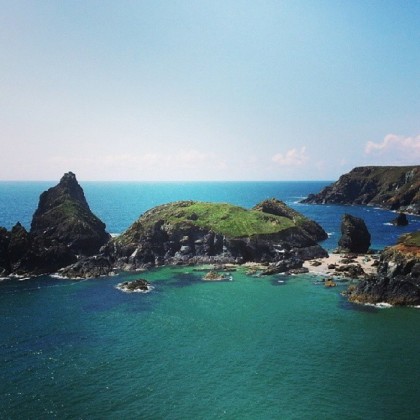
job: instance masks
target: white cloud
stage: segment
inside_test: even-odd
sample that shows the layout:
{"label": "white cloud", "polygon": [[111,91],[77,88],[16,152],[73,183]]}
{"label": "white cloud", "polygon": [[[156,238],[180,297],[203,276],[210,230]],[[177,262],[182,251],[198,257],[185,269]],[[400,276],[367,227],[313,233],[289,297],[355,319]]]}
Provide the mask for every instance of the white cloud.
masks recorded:
{"label": "white cloud", "polygon": [[272,161],[281,166],[301,166],[307,162],[309,158],[306,154],[306,147],[304,146],[299,149],[294,148],[289,150],[284,154],[280,153],[276,154],[272,157]]}
{"label": "white cloud", "polygon": [[370,141],[368,141],[365,147],[365,154],[379,157],[388,164],[398,163],[411,163],[418,164],[420,160],[420,135],[412,137],[401,136],[393,134],[387,134],[382,142],[377,143]]}

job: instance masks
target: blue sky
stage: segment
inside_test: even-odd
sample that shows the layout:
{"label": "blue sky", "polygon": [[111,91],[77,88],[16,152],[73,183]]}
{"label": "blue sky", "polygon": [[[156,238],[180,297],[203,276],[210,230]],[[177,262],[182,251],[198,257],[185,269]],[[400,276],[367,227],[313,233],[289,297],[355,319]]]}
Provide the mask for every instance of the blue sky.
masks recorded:
{"label": "blue sky", "polygon": [[0,69],[0,138],[1,153],[0,180],[55,180],[71,169],[82,180],[332,180],[356,166],[420,164],[420,1],[240,1],[145,0],[133,1],[0,1],[0,47],[2,58]]}

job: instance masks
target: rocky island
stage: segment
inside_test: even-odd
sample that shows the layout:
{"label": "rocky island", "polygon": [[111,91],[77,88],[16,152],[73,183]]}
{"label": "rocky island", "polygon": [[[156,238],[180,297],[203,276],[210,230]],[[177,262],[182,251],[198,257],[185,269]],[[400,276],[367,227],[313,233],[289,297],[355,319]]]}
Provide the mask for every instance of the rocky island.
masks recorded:
{"label": "rocky island", "polygon": [[89,256],[98,253],[101,246],[108,242],[110,236],[105,229],[105,224],[91,212],[83,191],[77,181],[75,174],[68,172],[61,179],[59,184],[42,193],[39,200],[39,204],[34,214],[29,233],[19,222],[9,231],[0,227],[0,276],[17,275],[28,276],[54,272],[61,268],[73,263],[83,256]]}
{"label": "rocky island", "polygon": [[99,255],[81,260],[60,271],[61,275],[69,277],[90,277],[97,274],[100,266],[100,272],[104,274],[115,269],[129,271],[166,265],[222,264],[231,263],[260,262],[274,265],[273,272],[285,271],[302,267],[303,261],[312,258],[327,256],[327,252],[316,242],[326,238],[327,234],[316,222],[311,221],[299,213],[289,208],[280,200],[270,199],[259,204],[251,210],[225,203],[211,203],[192,201],[181,201],[158,206],[148,211],[122,234],[108,242]]}
{"label": "rocky island", "polygon": [[369,166],[367,167],[357,167],[348,173],[341,176],[338,181],[326,187],[320,192],[316,194],[311,194],[301,202],[313,204],[376,205],[391,210],[410,213],[420,215],[420,166]]}

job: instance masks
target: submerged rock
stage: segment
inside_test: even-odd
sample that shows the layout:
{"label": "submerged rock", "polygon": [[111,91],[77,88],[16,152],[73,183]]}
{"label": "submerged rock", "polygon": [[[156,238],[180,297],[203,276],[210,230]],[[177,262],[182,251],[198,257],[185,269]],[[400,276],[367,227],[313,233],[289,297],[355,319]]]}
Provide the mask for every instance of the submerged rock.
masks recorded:
{"label": "submerged rock", "polygon": [[212,270],[211,270],[203,276],[203,280],[208,281],[218,281],[231,280],[231,276],[228,275],[224,273],[220,273],[216,271]]}

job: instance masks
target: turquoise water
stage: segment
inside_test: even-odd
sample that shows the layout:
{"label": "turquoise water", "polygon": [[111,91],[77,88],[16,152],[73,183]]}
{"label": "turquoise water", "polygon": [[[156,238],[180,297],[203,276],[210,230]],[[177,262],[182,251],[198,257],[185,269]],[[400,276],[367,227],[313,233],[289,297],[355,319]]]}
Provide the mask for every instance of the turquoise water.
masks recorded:
{"label": "turquoise water", "polygon": [[[348,304],[339,293],[346,285],[333,289],[323,288],[312,275],[257,278],[248,276],[242,271],[234,272],[232,282],[202,282],[203,273],[189,268],[165,268],[139,274],[153,284],[154,288],[149,294],[125,294],[114,288],[118,282],[138,278],[138,274],[76,282],[43,276],[27,281],[0,281],[0,418],[120,419],[133,418],[168,419],[213,418],[242,419],[365,419],[418,419],[420,366],[419,309],[409,308],[379,309]],[[338,238],[337,228],[343,210],[367,216],[371,230],[377,244],[390,242],[401,230],[386,224],[393,213],[368,208],[298,205],[296,197],[312,192],[314,184],[296,183],[265,183],[264,190],[237,185],[214,183],[212,189],[199,184],[167,184],[167,200],[206,197],[208,201],[229,201],[249,207],[266,196],[277,196],[319,221],[332,235],[327,244],[333,248]],[[166,197],[156,184],[141,185],[131,184],[124,189],[100,184],[89,183],[83,186],[92,209],[115,231],[121,231],[134,212],[140,213]],[[24,206],[19,204],[18,186],[10,194],[15,194],[14,212],[2,202],[9,212],[8,221],[21,219]],[[34,183],[21,202],[30,203],[36,189]],[[6,212],[0,209],[0,224],[6,224]],[[418,218],[410,218],[412,230],[418,222]],[[138,210],[132,210],[133,203],[139,203]]]}

